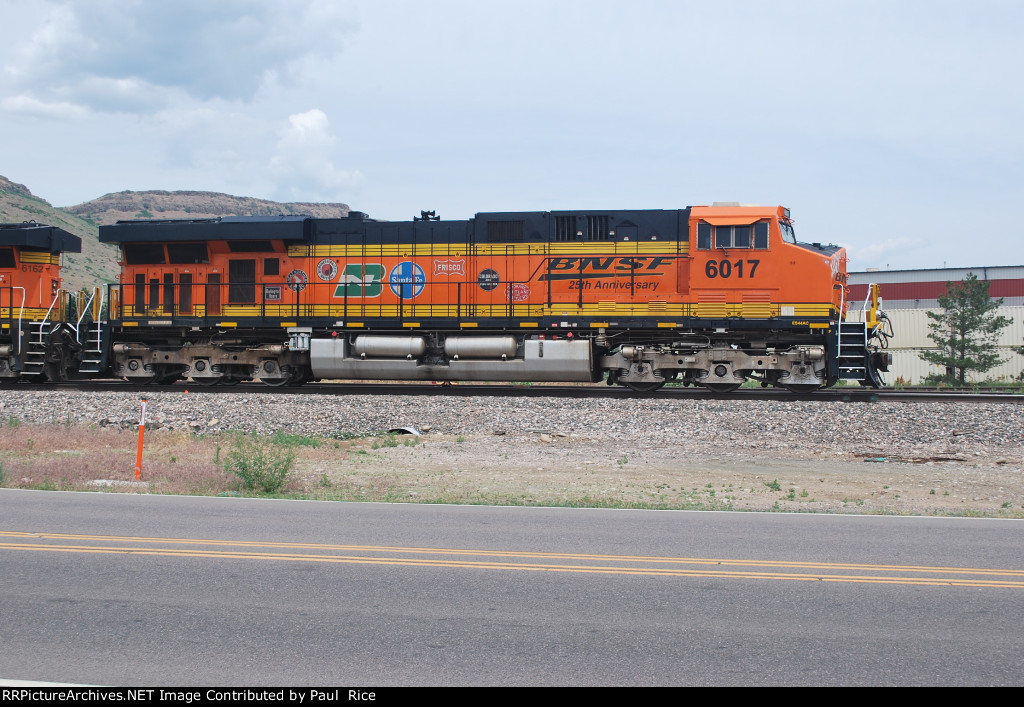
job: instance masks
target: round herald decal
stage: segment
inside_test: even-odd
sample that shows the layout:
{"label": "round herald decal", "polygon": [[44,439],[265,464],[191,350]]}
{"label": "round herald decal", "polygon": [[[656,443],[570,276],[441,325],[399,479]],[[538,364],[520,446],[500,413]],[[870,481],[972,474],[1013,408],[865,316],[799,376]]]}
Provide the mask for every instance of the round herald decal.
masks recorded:
{"label": "round herald decal", "polygon": [[425,272],[418,264],[410,261],[404,261],[395,266],[391,271],[388,280],[390,288],[395,296],[406,300],[415,298],[423,292],[425,285]]}
{"label": "round herald decal", "polygon": [[286,277],[286,282],[289,288],[290,289],[295,292],[300,292],[305,289],[308,282],[308,276],[302,269],[295,269],[288,273]]}
{"label": "round herald decal", "polygon": [[500,281],[500,277],[499,273],[492,269],[485,269],[479,273],[478,282],[480,288],[486,291],[491,291],[497,288]]}
{"label": "round herald decal", "polygon": [[328,282],[334,280],[338,273],[338,265],[334,260],[327,258],[323,259],[317,264],[316,271],[317,276],[323,281]]}

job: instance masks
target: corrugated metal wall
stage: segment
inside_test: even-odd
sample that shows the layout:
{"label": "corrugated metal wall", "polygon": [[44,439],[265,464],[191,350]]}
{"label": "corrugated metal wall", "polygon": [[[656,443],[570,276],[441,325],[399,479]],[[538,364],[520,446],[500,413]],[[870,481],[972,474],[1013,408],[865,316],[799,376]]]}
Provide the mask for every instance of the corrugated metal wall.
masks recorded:
{"label": "corrugated metal wall", "polygon": [[[885,378],[888,385],[900,378],[907,383],[918,383],[931,373],[943,373],[944,369],[924,361],[918,356],[922,350],[935,350],[934,344],[928,337],[930,320],[925,309],[886,309],[886,313],[893,325],[894,336],[890,343],[889,351],[893,354],[894,362]],[[1012,348],[1024,346],[1024,306],[1005,306],[997,310],[998,314],[1013,319],[1012,323],[1001,332],[998,342],[1001,356],[1006,361],[985,374],[973,377],[971,382],[982,382],[986,380],[1010,380],[1016,378],[1024,369],[1024,357],[1014,352]],[[862,321],[862,311],[851,311],[848,320]]]}

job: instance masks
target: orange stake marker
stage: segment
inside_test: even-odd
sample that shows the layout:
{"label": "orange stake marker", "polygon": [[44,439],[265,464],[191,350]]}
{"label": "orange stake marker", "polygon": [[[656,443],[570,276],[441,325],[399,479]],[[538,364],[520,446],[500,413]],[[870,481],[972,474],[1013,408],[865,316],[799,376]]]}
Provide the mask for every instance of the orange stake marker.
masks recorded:
{"label": "orange stake marker", "polygon": [[135,478],[137,481],[141,480],[141,475],[143,448],[143,444],[145,424],[146,399],[142,399],[141,413],[140,417],[138,443],[136,464],[135,473]]}

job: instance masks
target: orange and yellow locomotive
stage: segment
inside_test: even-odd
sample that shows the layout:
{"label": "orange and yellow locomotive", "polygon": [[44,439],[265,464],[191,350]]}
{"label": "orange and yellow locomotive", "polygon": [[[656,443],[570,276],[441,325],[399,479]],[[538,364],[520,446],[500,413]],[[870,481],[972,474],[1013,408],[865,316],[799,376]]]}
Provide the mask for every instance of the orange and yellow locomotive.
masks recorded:
{"label": "orange and yellow locomotive", "polygon": [[0,382],[13,382],[23,377],[36,380],[64,380],[71,371],[77,372],[81,361],[77,318],[68,322],[70,296],[62,289],[61,258],[64,252],[81,252],[81,239],[59,228],[32,222],[0,224]]}
{"label": "orange and yellow locomotive", "polygon": [[576,211],[481,213],[468,220],[442,221],[428,211],[410,222],[376,221],[357,211],[338,219],[286,217],[124,222],[100,228],[100,240],[119,244],[123,255],[121,282],[110,289],[109,362],[114,374],[138,382],[169,382],[187,376],[197,383],[226,384],[254,378],[275,386],[317,379],[528,381],[606,381],[639,390],[654,389],[673,379],[726,393],[750,379],[805,392],[846,378],[877,386],[886,364],[874,329],[846,321],[846,252],[842,247],[797,241],[788,208],[718,205],[673,210]]}

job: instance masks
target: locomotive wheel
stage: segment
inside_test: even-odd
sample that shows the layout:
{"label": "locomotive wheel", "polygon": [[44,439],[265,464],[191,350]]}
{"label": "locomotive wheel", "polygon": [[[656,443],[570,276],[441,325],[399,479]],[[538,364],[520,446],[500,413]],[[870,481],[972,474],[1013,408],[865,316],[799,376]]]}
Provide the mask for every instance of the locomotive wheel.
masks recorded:
{"label": "locomotive wheel", "polygon": [[190,379],[193,384],[203,387],[210,387],[214,386],[218,384],[222,381],[221,377],[212,378],[210,377],[203,377],[199,378],[194,378]]}
{"label": "locomotive wheel", "polygon": [[741,387],[741,384],[725,383],[702,383],[701,385],[713,393],[725,394],[733,392]]}
{"label": "locomotive wheel", "polygon": [[268,379],[260,378],[260,382],[270,387],[281,387],[292,383],[292,377],[286,377],[284,378],[278,378]]}
{"label": "locomotive wheel", "polygon": [[157,385],[170,385],[182,378],[182,371],[170,366],[161,366],[156,368],[155,380],[149,381]]}
{"label": "locomotive wheel", "polygon": [[288,385],[298,387],[312,380],[311,372],[306,367],[297,367],[288,380]]}
{"label": "locomotive wheel", "polygon": [[793,393],[805,394],[813,392],[821,388],[821,384],[784,384],[783,387]]}
{"label": "locomotive wheel", "polygon": [[635,392],[642,393],[648,393],[653,392],[661,388],[665,385],[665,381],[659,382],[648,382],[644,383],[634,382],[621,382],[620,384]]}

